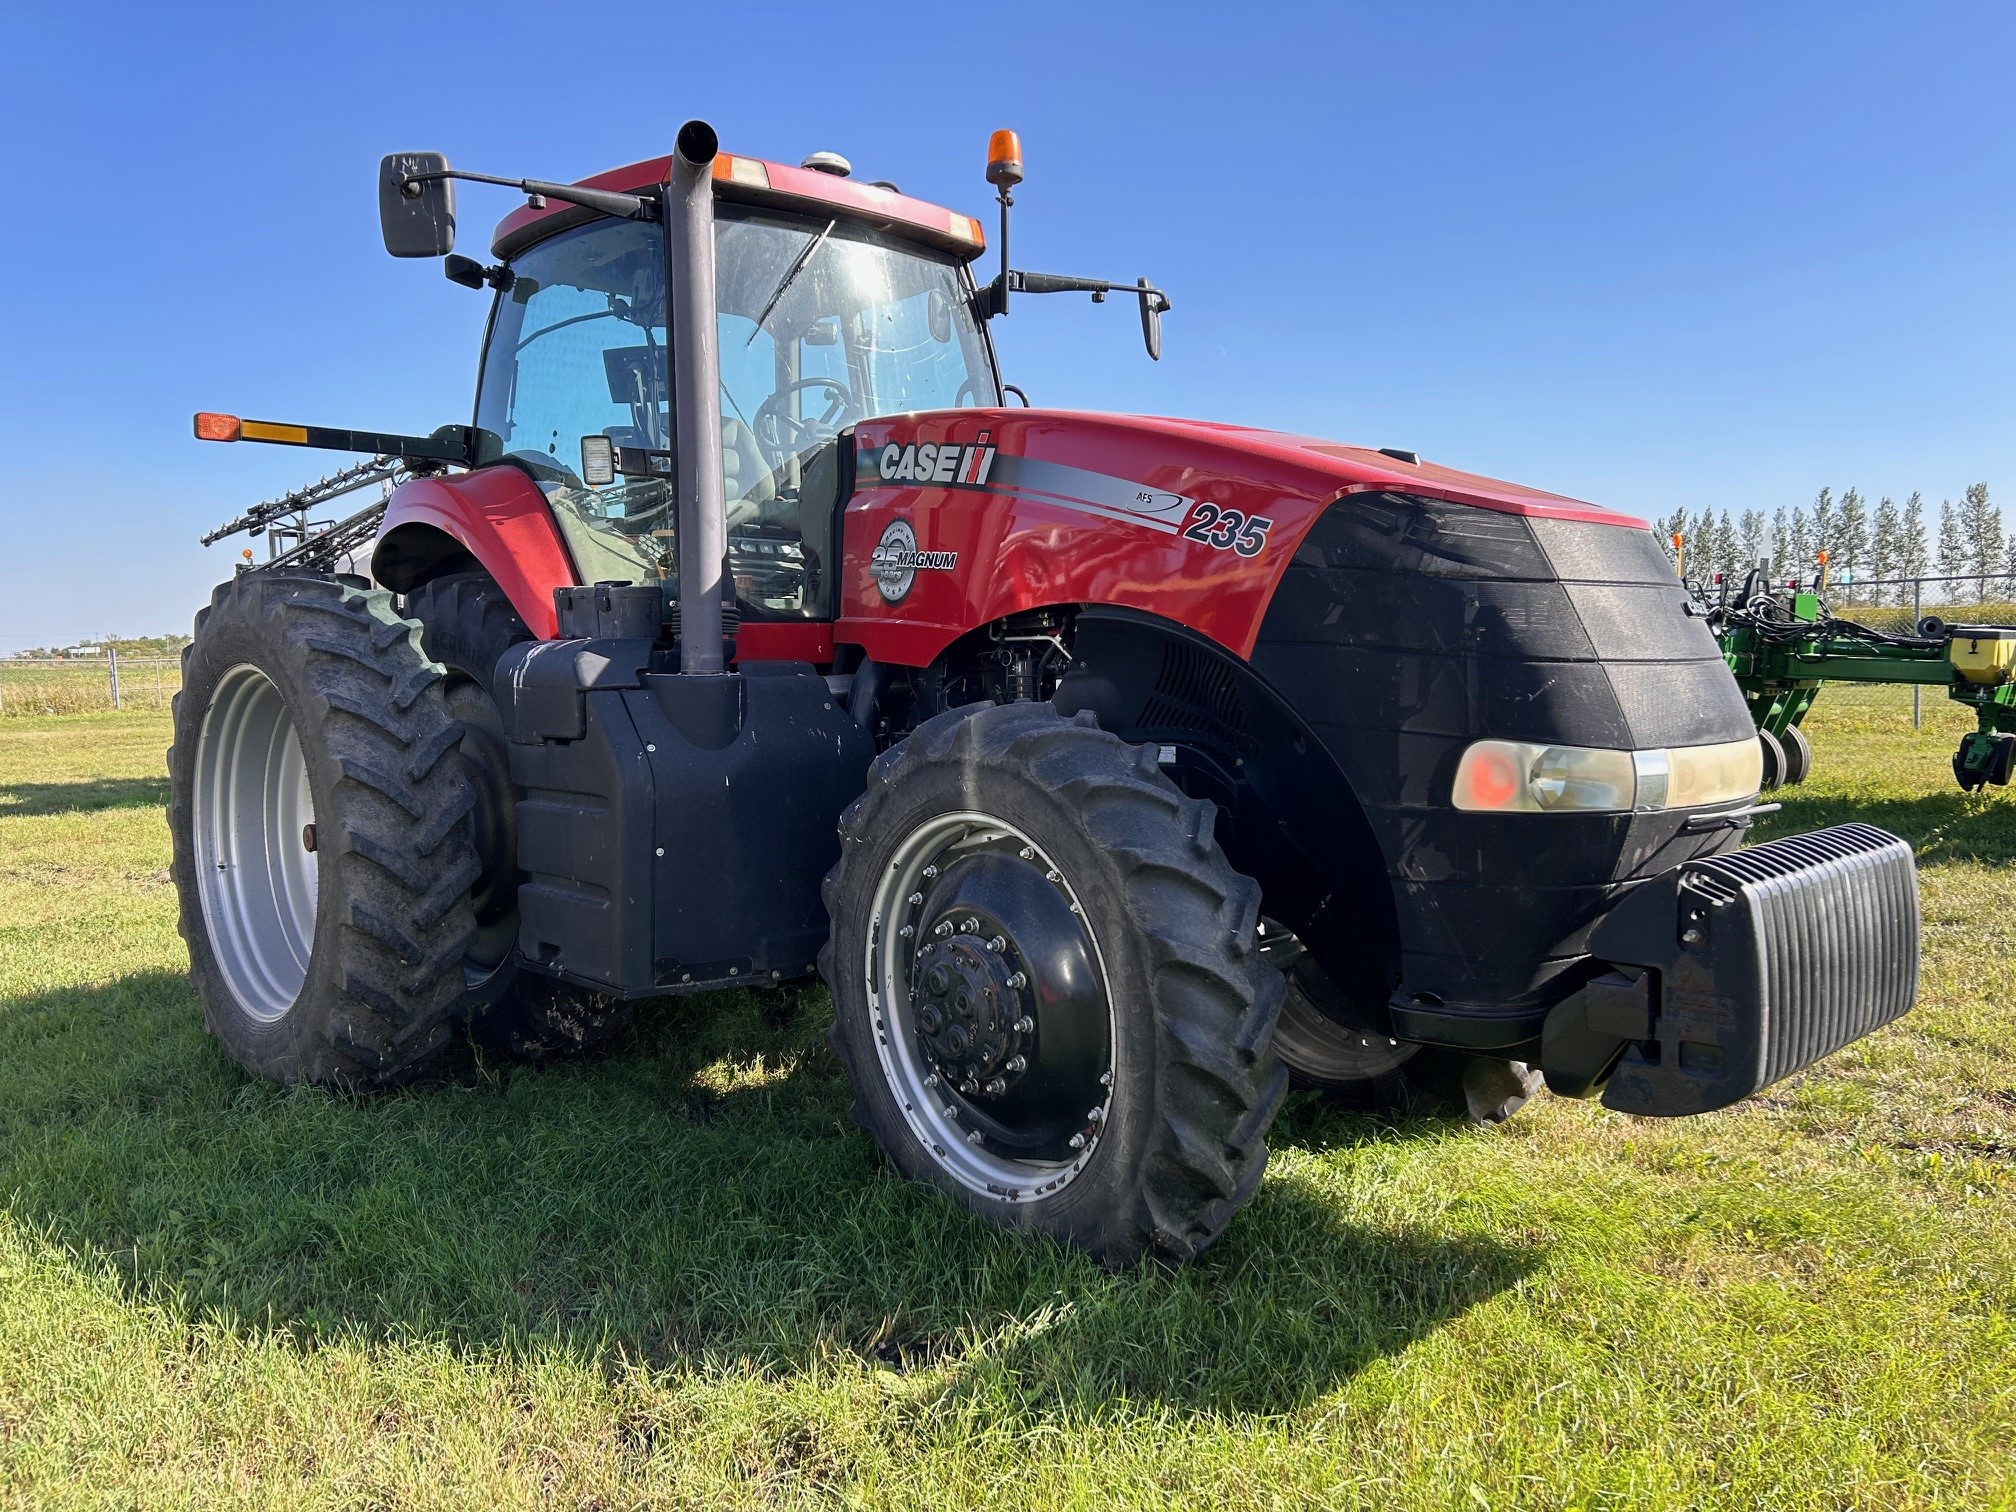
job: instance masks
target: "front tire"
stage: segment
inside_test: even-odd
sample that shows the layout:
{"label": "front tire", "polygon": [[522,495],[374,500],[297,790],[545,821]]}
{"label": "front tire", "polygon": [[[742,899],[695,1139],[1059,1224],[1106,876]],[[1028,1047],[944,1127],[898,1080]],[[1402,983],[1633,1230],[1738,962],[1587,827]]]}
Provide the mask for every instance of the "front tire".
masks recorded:
{"label": "front tire", "polygon": [[1214,806],[1184,797],[1159,770],[1154,749],[1126,745],[1085,714],[1066,721],[1049,704],[962,707],[932,719],[874,763],[866,792],[841,819],[842,858],[825,883],[834,928],[820,964],[835,1000],[834,1043],[856,1087],[855,1114],[904,1176],[934,1185],[991,1222],[1053,1234],[1118,1267],[1148,1254],[1181,1261],[1208,1247],[1259,1184],[1266,1157],[1264,1137],[1287,1085],[1270,1047],[1283,984],[1257,951],[1258,885],[1234,871],[1213,839]]}
{"label": "front tire", "polygon": [[469,792],[453,752],[461,733],[442,696],[442,672],[420,649],[417,627],[395,614],[389,596],[321,575],[250,573],[220,586],[198,620],[175,704],[169,815],[180,920],[208,1028],[240,1065],[274,1080],[371,1087],[401,1078],[419,1067],[447,1040],[461,987],[461,960],[475,931],[467,892],[478,868],[468,832]]}

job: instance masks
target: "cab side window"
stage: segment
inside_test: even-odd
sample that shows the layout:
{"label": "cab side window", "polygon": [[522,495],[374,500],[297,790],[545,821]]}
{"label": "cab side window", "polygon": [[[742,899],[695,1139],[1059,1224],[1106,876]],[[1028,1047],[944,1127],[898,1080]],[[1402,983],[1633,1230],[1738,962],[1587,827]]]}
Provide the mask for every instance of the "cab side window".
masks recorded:
{"label": "cab side window", "polygon": [[621,446],[662,450],[671,446],[661,247],[651,226],[604,222],[561,235],[529,251],[514,267],[514,281],[500,297],[494,316],[479,395],[477,422],[491,448],[527,469],[546,495],[583,580],[676,581],[672,490],[664,480],[618,478],[611,484],[590,488],[579,475],[581,437],[605,434]]}

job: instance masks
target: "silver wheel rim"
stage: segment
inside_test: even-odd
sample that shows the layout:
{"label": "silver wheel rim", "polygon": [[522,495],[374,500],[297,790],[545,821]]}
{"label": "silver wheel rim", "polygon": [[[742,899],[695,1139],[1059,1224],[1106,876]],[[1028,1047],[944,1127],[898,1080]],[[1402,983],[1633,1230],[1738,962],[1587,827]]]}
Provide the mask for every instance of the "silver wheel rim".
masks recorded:
{"label": "silver wheel rim", "polygon": [[[1007,840],[1022,846],[1042,864],[1054,868],[1031,837],[1017,827],[981,811],[962,811],[938,816],[912,831],[898,848],[876,884],[864,957],[868,1001],[881,1071],[909,1126],[937,1164],[963,1186],[991,1198],[1011,1202],[1049,1196],[1067,1185],[1086,1168],[1097,1149],[1111,1103],[1110,1084],[1083,1150],[1068,1162],[1039,1162],[1006,1158],[969,1142],[969,1131],[931,1085],[909,1011],[907,977],[902,960],[913,942],[903,926],[909,897],[918,890],[926,868],[961,850]],[[1086,916],[1086,931],[1107,1010],[1114,1081],[1119,1078],[1121,1050],[1110,985],[1097,935]],[[1078,896],[1060,871],[1056,881],[1077,913],[1084,917]]]}
{"label": "silver wheel rim", "polygon": [[196,761],[192,819],[197,885],[211,952],[232,998],[248,1017],[264,1025],[277,1021],[292,1008],[305,982],[314,938],[318,875],[317,856],[306,847],[305,830],[315,821],[312,797],[302,744],[277,686],[258,668],[242,663],[224,673],[204,717]]}

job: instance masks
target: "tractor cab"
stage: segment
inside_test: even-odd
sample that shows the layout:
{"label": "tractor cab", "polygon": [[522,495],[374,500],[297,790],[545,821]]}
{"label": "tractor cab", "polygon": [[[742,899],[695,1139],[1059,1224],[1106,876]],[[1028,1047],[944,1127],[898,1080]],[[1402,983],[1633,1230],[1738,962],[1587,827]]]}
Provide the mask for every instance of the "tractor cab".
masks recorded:
{"label": "tractor cab", "polygon": [[[742,621],[832,618],[842,431],[869,417],[999,404],[1000,385],[967,265],[982,247],[975,221],[825,172],[729,157],[716,172],[716,327],[729,571]],[[661,584],[676,596],[675,414],[671,389],[663,232],[653,223],[530,208],[502,223],[495,244],[502,261],[486,275],[496,294],[483,357],[475,420],[479,460],[520,466],[545,495],[582,580]],[[604,179],[641,188],[664,177],[664,164],[641,163]]]}

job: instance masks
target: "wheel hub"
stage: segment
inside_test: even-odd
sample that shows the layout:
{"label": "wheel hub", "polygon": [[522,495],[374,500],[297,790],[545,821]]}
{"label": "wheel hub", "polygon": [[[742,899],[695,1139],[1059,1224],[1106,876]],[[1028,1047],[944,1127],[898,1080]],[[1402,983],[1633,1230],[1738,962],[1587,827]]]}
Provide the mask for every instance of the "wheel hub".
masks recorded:
{"label": "wheel hub", "polygon": [[1113,1017],[1095,940],[1069,882],[1024,834],[986,815],[941,817],[902,845],[877,890],[877,929],[870,946],[876,1000],[883,1013],[881,1054],[907,1114],[936,1157],[960,1180],[1000,1196],[1054,1191],[1082,1168],[1104,1126],[1113,1084]]}
{"label": "wheel hub", "polygon": [[992,921],[970,913],[954,927],[974,926],[965,932],[933,939],[918,952],[913,972],[916,1017],[924,1059],[931,1070],[965,1097],[991,1100],[1001,1098],[1026,1072],[1035,1022],[1029,1011],[1032,1003],[1017,953]]}

